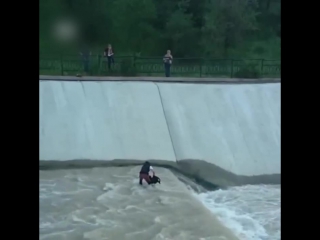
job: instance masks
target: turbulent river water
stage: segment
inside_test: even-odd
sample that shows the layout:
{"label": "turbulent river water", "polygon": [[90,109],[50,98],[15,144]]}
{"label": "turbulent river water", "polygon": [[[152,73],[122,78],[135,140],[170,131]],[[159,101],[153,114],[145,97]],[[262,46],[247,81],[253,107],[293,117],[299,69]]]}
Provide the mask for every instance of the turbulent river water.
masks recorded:
{"label": "turbulent river water", "polygon": [[101,240],[105,239],[118,240],[158,240],[162,239],[171,240],[212,240],[233,239],[237,238],[243,240],[280,240],[280,185],[267,186],[263,185],[233,187],[226,190],[220,190],[212,192],[197,192],[181,181],[168,169],[156,168],[157,175],[161,177],[162,183],[154,187],[150,186],[144,187],[139,186],[137,178],[139,167],[109,167],[107,168],[99,168],[71,170],[52,170],[40,171],[40,220],[39,224],[40,232],[40,239],[78,239],[94,239]]}

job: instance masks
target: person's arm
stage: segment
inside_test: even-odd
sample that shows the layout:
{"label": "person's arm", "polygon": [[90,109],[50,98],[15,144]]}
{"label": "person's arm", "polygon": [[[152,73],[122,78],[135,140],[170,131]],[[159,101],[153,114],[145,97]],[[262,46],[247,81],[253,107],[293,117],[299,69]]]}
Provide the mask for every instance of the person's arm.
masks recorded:
{"label": "person's arm", "polygon": [[149,171],[150,171],[154,174],[152,175],[155,176],[155,172],[152,166],[150,166]]}

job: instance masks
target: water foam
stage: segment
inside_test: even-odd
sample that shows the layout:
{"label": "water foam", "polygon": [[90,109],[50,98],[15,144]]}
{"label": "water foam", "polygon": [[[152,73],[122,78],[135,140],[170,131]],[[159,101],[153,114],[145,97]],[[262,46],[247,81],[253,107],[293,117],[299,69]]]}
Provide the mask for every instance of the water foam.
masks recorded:
{"label": "water foam", "polygon": [[242,240],[281,240],[280,218],[281,206],[280,196],[281,194],[280,185],[254,185],[246,185],[248,186],[234,187],[225,190],[221,190],[199,194],[193,193],[210,211],[214,213],[223,224],[234,232],[237,237]]}

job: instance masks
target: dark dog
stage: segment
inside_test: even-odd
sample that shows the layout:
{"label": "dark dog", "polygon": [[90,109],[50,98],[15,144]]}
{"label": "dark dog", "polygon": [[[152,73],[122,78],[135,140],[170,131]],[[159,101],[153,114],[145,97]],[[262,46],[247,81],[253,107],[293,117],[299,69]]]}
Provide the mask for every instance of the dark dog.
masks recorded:
{"label": "dark dog", "polygon": [[161,179],[159,177],[155,176],[151,177],[150,175],[150,182],[148,183],[149,185],[152,184],[157,184],[157,183],[161,184]]}

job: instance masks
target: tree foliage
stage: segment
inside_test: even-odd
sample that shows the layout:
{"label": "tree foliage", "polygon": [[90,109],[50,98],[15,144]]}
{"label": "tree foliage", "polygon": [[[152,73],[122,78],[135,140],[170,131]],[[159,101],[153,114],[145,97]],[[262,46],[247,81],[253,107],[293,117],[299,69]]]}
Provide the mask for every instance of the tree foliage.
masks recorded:
{"label": "tree foliage", "polygon": [[[162,55],[166,49],[171,49],[175,56],[184,57],[206,56],[213,57],[226,57],[250,55],[260,55],[264,57],[272,56],[279,58],[281,32],[281,17],[280,12],[281,0],[156,0],[40,0],[40,40],[51,41],[48,32],[54,22],[55,18],[62,18],[67,17],[75,19],[80,27],[81,37],[93,46],[103,48],[110,42],[119,54],[140,53],[144,55]],[[43,44],[41,51],[46,49]]]}

